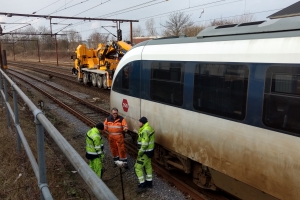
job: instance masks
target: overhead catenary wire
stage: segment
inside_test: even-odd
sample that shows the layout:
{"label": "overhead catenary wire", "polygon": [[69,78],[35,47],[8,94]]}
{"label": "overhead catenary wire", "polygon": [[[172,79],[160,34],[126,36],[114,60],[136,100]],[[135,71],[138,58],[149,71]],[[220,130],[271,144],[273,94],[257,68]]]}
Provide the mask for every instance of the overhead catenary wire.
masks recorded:
{"label": "overhead catenary wire", "polygon": [[58,2],[59,1],[61,0],[59,0],[55,1],[55,2],[48,5],[32,13],[33,14],[35,14],[40,11]]}
{"label": "overhead catenary wire", "polygon": [[281,8],[277,8],[279,9],[275,9],[262,11],[255,12],[242,14],[240,15],[236,15],[224,17],[215,18],[206,20],[196,21],[195,20],[195,24],[197,22],[202,22],[215,20],[220,19],[225,19],[229,18],[242,16],[247,15],[262,13],[266,12],[277,11],[283,9]]}
{"label": "overhead catenary wire", "polygon": [[[277,8],[279,9],[274,9],[270,10],[260,11],[249,13],[238,15],[234,15],[225,17],[213,18],[207,20],[195,21],[194,23],[209,21],[211,21],[219,19],[224,19],[236,17],[247,15],[255,14],[260,13],[275,11],[281,10],[283,8]],[[130,31],[125,31],[122,33],[127,33]],[[156,28],[160,28],[158,25],[157,27],[153,27]],[[148,30],[146,29],[140,29],[143,30]]]}
{"label": "overhead catenary wire", "polygon": [[[108,15],[115,14],[113,15],[117,14],[120,14],[120,11],[129,10],[127,9],[135,8],[139,6],[144,6],[142,5],[148,4],[159,0],[152,0],[141,4],[139,4],[129,7],[119,10],[109,13],[105,14],[101,16],[98,17],[104,17]],[[146,6],[148,7],[151,5]],[[165,1],[166,0],[162,1],[165,2]]]}
{"label": "overhead catenary wire", "polygon": [[[77,16],[83,13],[93,9],[108,2],[113,0],[108,0],[102,3],[101,1],[101,3],[96,5],[96,6],[91,7],[88,9],[77,14],[72,16],[73,17]],[[67,19],[63,20],[62,20],[57,23],[60,23],[67,20]]]}
{"label": "overhead catenary wire", "polygon": [[[109,13],[104,15],[98,16],[99,18],[102,17],[106,17],[111,16],[110,14],[114,13],[121,14],[132,11],[132,10],[127,11],[122,13],[118,13],[118,12],[128,9],[135,8],[139,6],[144,6],[142,5],[148,4],[152,2],[159,1],[157,0],[153,0],[140,4],[136,5],[123,9]],[[88,22],[76,22],[78,23],[74,23],[72,26],[72,27],[80,25],[87,23]],[[142,7],[142,8],[152,6],[150,5],[146,6]],[[165,0],[164,0],[159,3],[165,2]],[[59,22],[65,21],[66,20],[63,20]],[[139,9],[138,7],[136,10]],[[153,5],[155,5],[154,3]],[[98,28],[100,28],[99,26]]]}
{"label": "overhead catenary wire", "polygon": [[[214,7],[228,4],[233,3],[239,2],[240,1],[244,1],[242,0],[235,0],[237,1],[233,1],[221,4],[204,7],[207,8]],[[160,17],[162,16],[160,15],[164,15],[172,13],[177,12],[188,9],[191,9],[189,8],[183,8],[185,9],[181,9],[173,11],[172,11],[165,13],[160,14],[158,15],[154,15]],[[214,2],[198,5],[194,6],[193,8],[202,6],[220,2],[221,2],[226,0],[219,0]],[[145,20],[147,18],[157,18],[155,17],[151,16],[149,17],[141,18],[140,21]],[[76,24],[78,23],[73,24],[72,27],[83,24],[83,23],[87,23],[85,22],[79,22],[82,24]],[[195,9],[194,10],[186,11],[183,12],[189,12],[194,11],[199,9]],[[98,28],[88,29],[89,30],[95,30],[101,27],[96,27]],[[130,31],[124,32],[122,33],[126,33]],[[102,17],[105,16],[107,15],[102,15]],[[86,31],[88,30],[84,30],[82,31]],[[143,29],[141,30],[146,30],[144,29]],[[152,2],[151,0],[150,2]],[[81,30],[80,32],[82,32]]]}
{"label": "overhead catenary wire", "polygon": [[[31,14],[34,14],[52,5],[58,2],[59,1],[61,0],[58,0],[54,2],[36,11]],[[19,19],[11,23],[17,22],[27,17],[23,17]]]}
{"label": "overhead catenary wire", "polygon": [[[171,14],[169,13],[181,12],[181,11],[185,12],[189,12],[194,11],[199,9],[199,8],[191,10],[188,9],[192,9],[190,7],[188,8],[186,8],[175,10],[168,12],[163,13],[156,15],[154,15],[138,19],[141,21],[143,21],[150,18],[156,18],[160,17],[164,15]],[[237,1],[233,1],[221,4],[213,5],[214,6],[203,7],[206,8],[215,7],[228,4],[233,3],[239,2],[240,1],[244,1],[242,0],[235,0]],[[208,5],[221,2],[226,1],[224,0],[220,0],[212,2],[199,5],[193,6],[192,8]],[[189,11],[182,11],[184,10],[189,10]]]}
{"label": "overhead catenary wire", "polygon": [[[66,7],[63,9],[59,10],[60,8],[64,7],[64,6],[57,8],[59,9],[50,13],[47,15],[51,15],[51,14],[59,12],[59,11],[68,9],[75,6],[79,5],[88,1],[90,0],[86,0],[81,2],[68,7]],[[50,4],[35,12],[33,13],[36,13],[41,10],[43,10],[43,9],[48,7],[58,2],[59,1],[61,0],[59,0],[55,2]],[[27,22],[33,22],[31,21],[37,20],[37,21],[30,24],[34,24],[38,22],[41,18],[36,18],[38,19],[33,19]],[[15,26],[8,27],[8,29],[10,29],[16,27],[17,27],[17,25]],[[21,20],[27,17],[23,17],[18,20],[16,22]],[[74,0],[69,1],[69,2],[64,5],[66,5],[73,1]]]}

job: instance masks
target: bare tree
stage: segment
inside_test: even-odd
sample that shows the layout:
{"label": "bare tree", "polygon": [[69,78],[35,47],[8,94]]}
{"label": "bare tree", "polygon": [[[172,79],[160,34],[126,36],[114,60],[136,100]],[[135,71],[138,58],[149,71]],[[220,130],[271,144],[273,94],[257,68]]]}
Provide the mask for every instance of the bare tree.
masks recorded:
{"label": "bare tree", "polygon": [[156,28],[155,27],[155,23],[153,18],[150,19],[145,22],[146,29],[148,33],[147,35],[150,36],[156,36],[157,34]]}
{"label": "bare tree", "polygon": [[69,43],[67,35],[61,35],[58,39],[58,46],[59,50],[63,50],[64,53],[66,49],[67,51],[69,48]]}
{"label": "bare tree", "polygon": [[8,52],[6,52],[8,57],[10,55],[13,56],[14,44],[12,43],[16,41],[14,40],[13,36],[9,35],[3,35],[1,39],[3,41],[1,41],[3,46],[1,47]]}
{"label": "bare tree", "polygon": [[72,29],[68,31],[67,34],[68,39],[69,43],[69,50],[73,50],[72,51],[76,49],[79,44],[81,43],[82,39],[81,35],[75,30]]}
{"label": "bare tree", "polygon": [[98,44],[101,43],[106,43],[108,39],[109,35],[110,34],[100,34],[99,32],[95,31],[91,34],[90,35],[88,39],[88,46],[91,48],[97,48]]}
{"label": "bare tree", "polygon": [[184,30],[184,34],[189,37],[196,36],[197,36],[199,32],[203,30],[205,28],[204,26],[192,25],[194,26],[186,27]]}
{"label": "bare tree", "polygon": [[232,24],[237,24],[249,22],[254,21],[255,19],[253,14],[245,14],[243,15],[227,19],[221,19],[223,18],[218,19],[214,19],[214,20],[210,22],[210,26],[218,26]]}
{"label": "bare tree", "polygon": [[132,32],[133,37],[143,37],[144,35],[143,31],[140,25],[139,25],[135,27],[133,27]]}
{"label": "bare tree", "polygon": [[184,30],[188,27],[193,25],[195,23],[191,21],[190,16],[191,15],[187,15],[182,12],[177,12],[170,15],[168,21],[165,22],[165,24],[160,24],[166,29],[163,31],[163,35],[166,36],[179,36],[182,34],[184,34]]}
{"label": "bare tree", "polygon": [[[41,45],[41,49],[48,50],[52,50],[56,47],[54,45],[53,38],[49,35],[41,35],[40,37]],[[50,30],[44,26],[40,26],[40,28],[39,26],[37,32],[43,34],[49,34],[50,32]]]}

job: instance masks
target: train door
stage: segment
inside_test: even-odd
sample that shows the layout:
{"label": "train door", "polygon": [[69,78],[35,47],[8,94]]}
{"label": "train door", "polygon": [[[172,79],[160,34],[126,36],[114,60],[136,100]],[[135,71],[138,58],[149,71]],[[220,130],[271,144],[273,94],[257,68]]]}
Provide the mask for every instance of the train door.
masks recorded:
{"label": "train door", "polygon": [[111,107],[115,107],[119,109],[119,114],[125,118],[129,127],[129,130],[136,132],[138,131],[138,120],[140,117],[140,75],[141,61],[132,61],[123,66],[118,73],[114,81],[113,86],[111,93]]}

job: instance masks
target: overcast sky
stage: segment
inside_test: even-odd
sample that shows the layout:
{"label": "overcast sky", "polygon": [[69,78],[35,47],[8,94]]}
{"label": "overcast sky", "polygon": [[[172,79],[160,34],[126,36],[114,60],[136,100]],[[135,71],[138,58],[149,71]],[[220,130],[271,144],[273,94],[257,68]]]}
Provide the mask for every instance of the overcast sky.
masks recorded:
{"label": "overcast sky", "polygon": [[[201,25],[208,24],[211,20],[219,18],[225,18],[242,15],[245,13],[253,13],[254,21],[266,20],[266,17],[292,4],[298,2],[298,0],[0,0],[0,12],[29,14],[46,15],[71,16],[84,17],[140,20],[132,24],[135,26],[140,25],[144,30],[146,20],[153,18],[155,21],[155,26],[159,34],[164,28],[160,25],[168,20],[169,15],[173,12],[179,11],[189,15],[196,25]],[[114,25],[113,22],[102,21],[81,23],[77,20],[70,20],[54,19],[51,23],[74,24],[63,30],[74,29],[80,33],[85,40],[94,30],[103,33],[108,33],[100,26],[109,26]],[[49,29],[49,20],[29,17],[7,17],[0,14],[0,22],[13,23],[29,23],[34,27],[45,26]],[[3,32],[8,32],[26,25],[27,24],[1,24],[6,27]],[[129,23],[122,23],[121,28],[123,31],[123,39],[129,36]],[[62,30],[67,25],[53,25],[53,33]],[[110,32],[116,33],[116,28],[106,27]]]}

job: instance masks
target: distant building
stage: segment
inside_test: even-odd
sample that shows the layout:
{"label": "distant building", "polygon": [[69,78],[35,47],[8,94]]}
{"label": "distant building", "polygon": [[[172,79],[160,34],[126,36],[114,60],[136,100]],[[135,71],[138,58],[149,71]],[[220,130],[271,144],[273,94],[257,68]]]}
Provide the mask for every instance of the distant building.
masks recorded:
{"label": "distant building", "polygon": [[153,39],[160,38],[160,36],[150,36],[148,37],[133,37],[133,43],[134,45],[147,40],[152,40]]}
{"label": "distant building", "polygon": [[299,1],[295,3],[275,13],[267,17],[268,18],[272,19],[283,18],[296,16],[300,16],[300,1]]}

